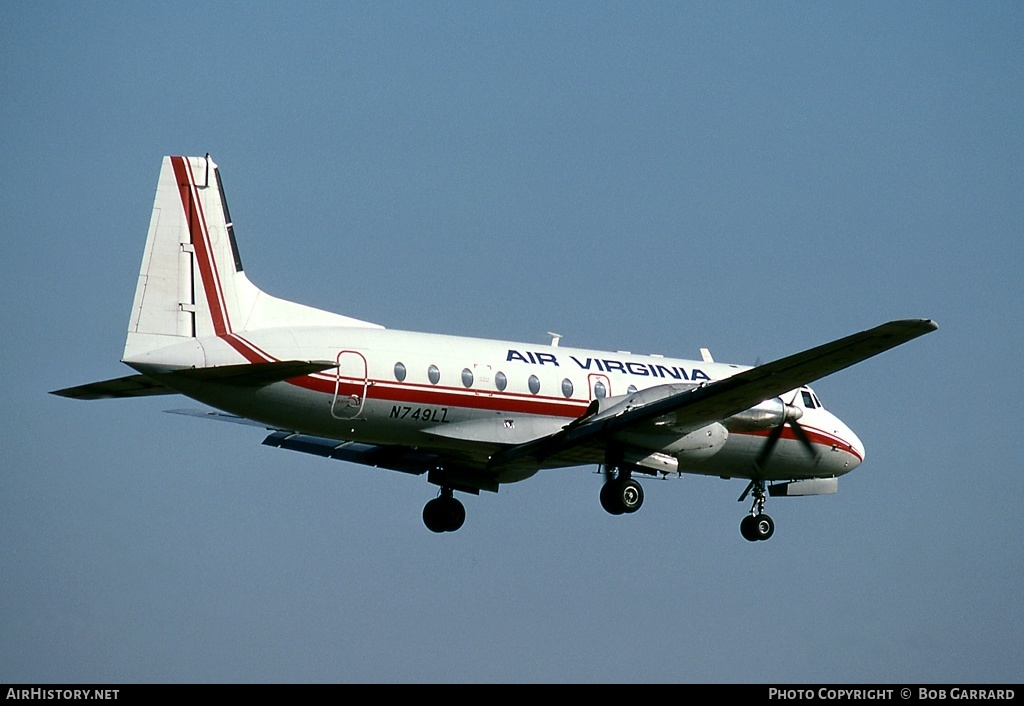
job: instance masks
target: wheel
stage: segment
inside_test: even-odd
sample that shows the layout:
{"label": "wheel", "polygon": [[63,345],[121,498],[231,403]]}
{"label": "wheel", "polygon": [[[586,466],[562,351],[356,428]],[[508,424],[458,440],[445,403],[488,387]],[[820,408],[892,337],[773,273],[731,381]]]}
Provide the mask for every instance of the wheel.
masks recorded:
{"label": "wheel", "polygon": [[430,500],[423,509],[423,522],[428,529],[435,533],[452,532],[458,530],[464,523],[466,516],[465,508],[461,502],[453,497],[447,496],[443,496]]}
{"label": "wheel", "polygon": [[638,482],[632,479],[629,479],[622,482],[618,493],[623,509],[624,513],[632,513],[637,511],[641,507],[644,497],[642,487]]}
{"label": "wheel", "polygon": [[756,539],[762,541],[769,539],[773,534],[775,529],[773,520],[766,514],[762,514],[756,516],[753,526]]}
{"label": "wheel", "polygon": [[425,526],[432,532],[439,533],[446,531],[445,513],[442,498],[436,498],[427,502],[424,507],[422,515]]}
{"label": "wheel", "polygon": [[602,488],[600,494],[600,499],[602,507],[611,514],[616,515],[636,512],[643,503],[644,496],[642,486],[635,480],[628,478],[607,481]]}
{"label": "wheel", "polygon": [[444,499],[445,530],[451,532],[457,531],[463,525],[466,518],[466,512],[462,503],[453,497]]}
{"label": "wheel", "polygon": [[618,481],[612,480],[605,483],[602,487],[600,493],[600,502],[605,511],[613,515],[617,515],[621,514],[625,511],[620,500],[617,490]]}
{"label": "wheel", "polygon": [[755,526],[757,521],[754,515],[747,515],[742,520],[740,524],[740,531],[742,536],[748,541],[753,542],[758,540],[757,531]]}

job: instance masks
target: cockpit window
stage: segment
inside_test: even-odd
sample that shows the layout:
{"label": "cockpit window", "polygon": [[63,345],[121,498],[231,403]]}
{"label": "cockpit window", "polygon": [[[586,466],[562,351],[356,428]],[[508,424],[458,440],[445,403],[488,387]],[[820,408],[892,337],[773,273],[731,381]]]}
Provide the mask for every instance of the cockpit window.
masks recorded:
{"label": "cockpit window", "polygon": [[805,408],[812,409],[823,408],[822,404],[815,393],[809,389],[802,389],[801,392],[802,401]]}

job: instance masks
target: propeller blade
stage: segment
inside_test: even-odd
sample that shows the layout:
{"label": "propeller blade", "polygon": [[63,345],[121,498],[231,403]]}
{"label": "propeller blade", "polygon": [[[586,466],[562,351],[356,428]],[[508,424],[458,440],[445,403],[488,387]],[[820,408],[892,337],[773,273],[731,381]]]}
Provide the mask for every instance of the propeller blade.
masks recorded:
{"label": "propeller blade", "polygon": [[790,423],[793,429],[794,434],[800,442],[803,448],[813,457],[817,457],[817,452],[804,429],[795,420]]}
{"label": "propeller blade", "polygon": [[778,441],[781,437],[784,424],[781,424],[771,430],[767,438],[764,447],[758,456],[755,462],[755,466],[758,471],[764,469]]}

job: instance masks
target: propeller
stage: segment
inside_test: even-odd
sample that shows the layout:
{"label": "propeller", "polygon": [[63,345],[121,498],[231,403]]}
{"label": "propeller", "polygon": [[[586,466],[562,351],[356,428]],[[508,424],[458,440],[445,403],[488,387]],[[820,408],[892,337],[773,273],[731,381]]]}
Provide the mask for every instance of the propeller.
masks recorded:
{"label": "propeller", "polygon": [[803,415],[803,409],[795,404],[797,392],[787,401],[780,399],[783,406],[782,420],[769,432],[764,445],[754,462],[754,476],[739,498],[741,502],[754,490],[758,499],[756,504],[763,505],[764,489],[763,475],[787,423],[791,427],[794,436],[798,441],[803,449],[813,458],[817,459],[818,451],[812,443],[808,435],[798,421]]}
{"label": "propeller", "polygon": [[817,457],[817,452],[807,434],[797,420],[803,415],[803,410],[793,404],[785,404],[785,411],[782,421],[772,429],[767,438],[764,446],[755,461],[755,468],[759,475],[766,467],[783,432],[784,427],[788,424],[804,450],[812,457]]}

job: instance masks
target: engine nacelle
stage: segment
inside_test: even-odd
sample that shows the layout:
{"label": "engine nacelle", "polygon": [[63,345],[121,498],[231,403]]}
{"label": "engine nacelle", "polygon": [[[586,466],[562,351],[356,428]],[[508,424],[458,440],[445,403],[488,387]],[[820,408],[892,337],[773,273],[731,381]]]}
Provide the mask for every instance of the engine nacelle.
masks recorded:
{"label": "engine nacelle", "polygon": [[682,384],[666,384],[644,389],[627,395],[620,395],[612,397],[599,398],[592,400],[585,414],[581,418],[592,422],[600,419],[617,416],[623,412],[652,403],[673,395],[698,387],[698,385],[690,383]]}
{"label": "engine nacelle", "polygon": [[799,420],[803,414],[802,408],[787,404],[781,398],[775,397],[764,401],[742,412],[731,416],[724,420],[725,425],[730,429],[735,431],[744,430],[758,430],[769,429],[777,427],[785,422]]}

